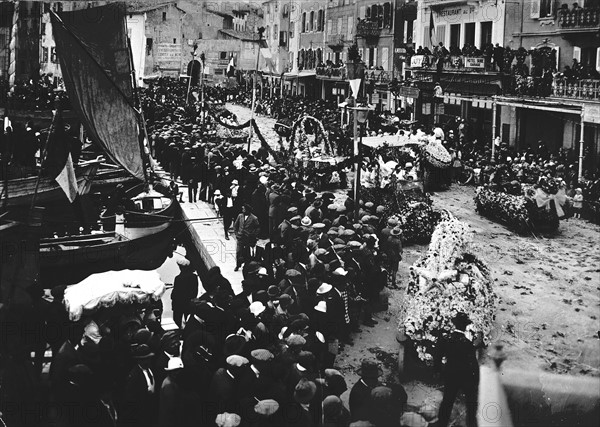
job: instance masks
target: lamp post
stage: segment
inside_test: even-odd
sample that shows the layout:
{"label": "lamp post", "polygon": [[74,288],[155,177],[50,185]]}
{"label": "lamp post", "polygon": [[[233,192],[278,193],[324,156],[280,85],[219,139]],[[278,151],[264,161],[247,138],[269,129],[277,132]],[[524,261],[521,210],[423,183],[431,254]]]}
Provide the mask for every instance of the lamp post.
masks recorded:
{"label": "lamp post", "polygon": [[[363,129],[368,117],[369,107],[361,105],[349,108],[354,111],[354,127],[355,131],[354,138],[354,155],[356,159],[355,163],[356,167],[354,185],[354,198],[355,210],[354,215],[355,221],[358,220],[359,209],[360,207],[359,201],[362,163],[361,149]],[[358,124],[359,135],[358,139],[356,133],[357,125]]]}
{"label": "lamp post", "polygon": [[200,75],[201,89],[201,110],[200,108],[201,116],[201,135],[204,135],[204,125],[205,121],[204,102],[205,98],[204,85],[204,81],[205,59],[205,54],[203,51],[200,55],[201,65]]}
{"label": "lamp post", "polygon": [[256,85],[258,74],[259,63],[260,57],[260,50],[262,38],[265,28],[260,26],[257,30],[258,34],[257,52],[255,72],[252,81],[252,88],[251,86],[252,94],[252,99],[251,114],[249,134],[247,151],[250,152],[251,150],[251,142],[253,134],[253,128],[254,114],[256,102]]}

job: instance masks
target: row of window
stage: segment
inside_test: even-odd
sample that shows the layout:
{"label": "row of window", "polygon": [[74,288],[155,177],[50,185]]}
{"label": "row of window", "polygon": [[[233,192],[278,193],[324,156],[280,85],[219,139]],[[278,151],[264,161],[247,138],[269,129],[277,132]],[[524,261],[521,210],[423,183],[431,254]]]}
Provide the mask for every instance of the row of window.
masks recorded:
{"label": "row of window", "polygon": [[323,9],[319,9],[317,12],[313,11],[307,12],[302,12],[301,29],[303,33],[308,32],[320,32],[324,31],[325,21],[325,13]]}
{"label": "row of window", "polygon": [[350,15],[347,19],[347,24],[344,29],[344,18],[340,17],[335,20],[329,19],[327,22],[327,35],[333,35],[337,34],[342,35],[346,35],[348,40],[351,40],[352,38],[354,27],[354,17]]}
{"label": "row of window", "polygon": [[56,48],[54,47],[49,48],[47,47],[42,47],[42,63],[46,63],[50,62],[55,64],[59,62],[58,61],[56,53]]}

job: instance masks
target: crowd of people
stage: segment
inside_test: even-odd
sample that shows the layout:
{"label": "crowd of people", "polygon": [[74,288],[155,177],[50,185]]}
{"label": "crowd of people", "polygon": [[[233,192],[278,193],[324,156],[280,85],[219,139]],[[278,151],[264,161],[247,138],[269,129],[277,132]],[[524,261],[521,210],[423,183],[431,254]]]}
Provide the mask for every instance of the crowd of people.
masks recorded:
{"label": "crowd of people", "polygon": [[[395,220],[383,221],[383,207],[369,202],[356,205],[350,196],[340,203],[332,193],[318,193],[305,186],[284,167],[270,166],[263,153],[251,152],[220,142],[207,142],[200,131],[195,103],[188,109],[179,107],[184,91],[177,90],[174,81],[172,90],[148,89],[142,94],[146,107],[155,106],[149,126],[157,159],[176,178],[188,178],[188,161],[203,165],[206,175],[199,174],[200,197],[215,204],[218,215],[223,216],[224,234],[235,233],[237,269],[242,269],[241,292],[234,294],[234,285],[214,266],[203,276],[199,293],[198,278],[188,259],[179,258],[180,273],[175,279],[171,297],[174,320],[180,329],[166,332],[161,325],[162,303],[101,311],[77,323],[70,322],[63,303],[64,287],[55,288],[47,326],[58,332],[52,340],[53,358],[50,369],[49,408],[42,423],[65,426],[341,426],[412,426],[436,420],[437,410],[425,406],[420,414],[406,411],[407,395],[400,384],[384,382],[378,360],[363,359],[356,371],[360,378],[355,384],[347,384],[344,374],[335,369],[336,357],[345,346],[353,345],[352,334],[362,327],[375,327],[373,313],[386,307],[380,291],[392,285],[402,256],[402,229]],[[172,170],[173,160],[164,152],[174,145],[182,152],[179,172]],[[8,411],[4,418],[23,420],[22,415]],[[203,131],[209,133],[214,125],[207,116]],[[339,397],[350,387],[348,405]],[[256,245],[259,238],[270,238],[265,247]],[[452,406],[453,400],[445,403],[445,415]]]}

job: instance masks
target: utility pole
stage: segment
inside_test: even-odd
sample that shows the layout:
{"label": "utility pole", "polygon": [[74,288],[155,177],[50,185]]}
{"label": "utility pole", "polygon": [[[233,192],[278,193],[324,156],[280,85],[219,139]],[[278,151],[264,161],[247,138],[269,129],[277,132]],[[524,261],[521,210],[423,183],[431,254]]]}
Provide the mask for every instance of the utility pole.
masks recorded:
{"label": "utility pole", "polygon": [[252,81],[252,97],[251,114],[249,135],[248,142],[248,147],[247,151],[249,152],[251,151],[250,147],[253,134],[253,128],[254,114],[256,103],[256,86],[258,75],[258,71],[260,56],[260,49],[262,38],[265,28],[260,26],[257,30],[258,34],[257,53],[255,70],[254,77]]}
{"label": "utility pole", "polygon": [[204,107],[205,98],[204,83],[205,58],[205,55],[203,51],[200,56],[201,64],[201,70],[200,74],[201,84],[201,110],[200,108],[201,114],[201,135],[204,135],[205,114]]}

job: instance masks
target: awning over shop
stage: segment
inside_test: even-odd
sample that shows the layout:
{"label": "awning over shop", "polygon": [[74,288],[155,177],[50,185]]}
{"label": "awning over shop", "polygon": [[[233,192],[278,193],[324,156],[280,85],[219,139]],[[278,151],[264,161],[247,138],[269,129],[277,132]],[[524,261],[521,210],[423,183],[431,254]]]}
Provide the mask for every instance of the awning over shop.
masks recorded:
{"label": "awning over shop", "polygon": [[396,135],[391,135],[387,136],[363,137],[362,144],[371,148],[377,148],[386,145],[392,147],[400,147],[410,145],[423,145],[423,142],[418,142],[410,141],[408,137],[404,136]]}
{"label": "awning over shop", "polygon": [[301,71],[298,73],[286,73],[284,74],[284,78],[289,79],[287,80],[292,79],[310,77],[315,77],[317,72],[313,71]]}

